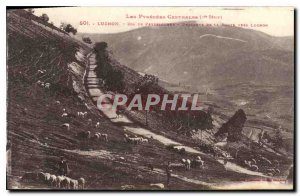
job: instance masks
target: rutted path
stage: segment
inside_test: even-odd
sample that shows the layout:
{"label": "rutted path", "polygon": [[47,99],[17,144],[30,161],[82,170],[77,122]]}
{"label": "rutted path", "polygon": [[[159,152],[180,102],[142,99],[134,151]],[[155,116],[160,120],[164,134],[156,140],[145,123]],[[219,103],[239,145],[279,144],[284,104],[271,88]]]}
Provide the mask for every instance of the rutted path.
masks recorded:
{"label": "rutted path", "polygon": [[[165,145],[170,145],[170,144],[178,146],[180,148],[185,148],[186,152],[198,154],[211,158],[210,156],[202,152],[190,147],[182,145],[181,143],[177,142],[158,134],[156,134],[147,129],[135,126],[130,126],[130,123],[135,124],[125,116],[119,117],[121,118],[116,118],[117,114],[115,109],[111,109],[109,110],[102,110],[103,114],[114,123],[121,122],[128,124],[122,128],[126,128],[128,132],[129,131],[137,135],[141,135],[145,137],[151,137]],[[96,64],[95,55],[94,53],[89,56],[88,63],[88,67],[86,70],[84,81],[88,92],[94,103],[97,105],[97,101],[98,97],[104,94],[101,90],[99,82],[100,82],[100,79],[96,77],[95,69],[97,65]],[[227,162],[225,168],[229,171],[233,171],[238,173],[242,173],[255,176],[268,177],[259,172],[256,172],[246,169],[231,162]],[[103,104],[111,105],[110,100],[105,100]]]}

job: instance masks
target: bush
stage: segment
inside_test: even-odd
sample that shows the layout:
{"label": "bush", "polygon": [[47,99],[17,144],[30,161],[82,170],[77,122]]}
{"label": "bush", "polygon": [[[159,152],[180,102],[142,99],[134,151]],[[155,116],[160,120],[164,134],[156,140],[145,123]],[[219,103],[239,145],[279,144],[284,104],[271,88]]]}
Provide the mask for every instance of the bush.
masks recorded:
{"label": "bush", "polygon": [[44,21],[47,22],[49,21],[49,19],[48,15],[43,13],[42,16],[39,17]]}
{"label": "bush", "polygon": [[115,91],[122,91],[124,87],[124,77],[123,73],[115,68],[113,68],[108,59],[108,55],[106,50],[107,48],[107,43],[105,42],[100,42],[96,43],[94,48],[96,55],[96,60],[97,66],[95,70],[97,76],[103,79],[107,88],[110,90]]}
{"label": "bush", "polygon": [[67,24],[63,22],[62,22],[60,26],[60,30],[61,29],[68,33],[73,33],[74,36],[77,32],[77,29],[72,26],[71,24]]}
{"label": "bush", "polygon": [[92,42],[90,38],[88,37],[83,37],[82,40],[86,43],[91,44]]}
{"label": "bush", "polygon": [[96,53],[96,55],[103,55],[100,53],[104,53],[108,46],[109,45],[105,42],[98,42],[96,43],[95,44],[94,49]]}

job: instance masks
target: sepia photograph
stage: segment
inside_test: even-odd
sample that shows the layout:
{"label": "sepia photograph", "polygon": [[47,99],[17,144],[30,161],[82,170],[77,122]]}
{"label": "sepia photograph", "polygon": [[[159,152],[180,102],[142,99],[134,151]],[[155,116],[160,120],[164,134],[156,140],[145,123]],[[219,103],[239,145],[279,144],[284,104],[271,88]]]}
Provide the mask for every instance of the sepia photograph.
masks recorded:
{"label": "sepia photograph", "polygon": [[88,191],[211,191],[295,191],[295,80],[295,7],[289,7],[14,7],[6,7],[6,110],[7,116],[6,141],[6,186],[7,190]]}

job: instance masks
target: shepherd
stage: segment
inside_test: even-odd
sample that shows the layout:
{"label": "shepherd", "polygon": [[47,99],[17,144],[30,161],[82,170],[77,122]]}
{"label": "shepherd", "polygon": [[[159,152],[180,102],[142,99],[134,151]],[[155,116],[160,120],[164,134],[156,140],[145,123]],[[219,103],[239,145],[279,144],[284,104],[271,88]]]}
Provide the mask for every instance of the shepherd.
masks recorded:
{"label": "shepherd", "polygon": [[63,176],[67,176],[69,173],[69,167],[67,162],[68,161],[63,158],[65,157],[61,157],[61,159],[58,165],[59,169],[58,167],[58,171],[59,175]]}
{"label": "shepherd", "polygon": [[172,170],[170,168],[170,163],[168,160],[168,163],[166,167],[166,171],[167,181],[167,185],[169,185],[171,176],[171,172]]}

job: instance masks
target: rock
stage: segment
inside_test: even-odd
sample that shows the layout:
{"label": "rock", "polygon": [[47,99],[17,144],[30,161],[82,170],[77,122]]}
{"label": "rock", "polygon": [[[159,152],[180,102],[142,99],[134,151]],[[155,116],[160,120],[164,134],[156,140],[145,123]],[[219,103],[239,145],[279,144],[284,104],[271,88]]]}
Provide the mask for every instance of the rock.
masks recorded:
{"label": "rock", "polygon": [[156,183],[154,184],[150,184],[150,187],[157,189],[164,189],[164,187],[165,187],[163,183]]}
{"label": "rock", "polygon": [[240,140],[241,138],[243,128],[246,121],[247,120],[245,112],[241,109],[240,109],[225,123],[224,123],[215,135],[217,137],[221,136],[221,137],[227,134],[227,141],[231,142],[235,142]]}

